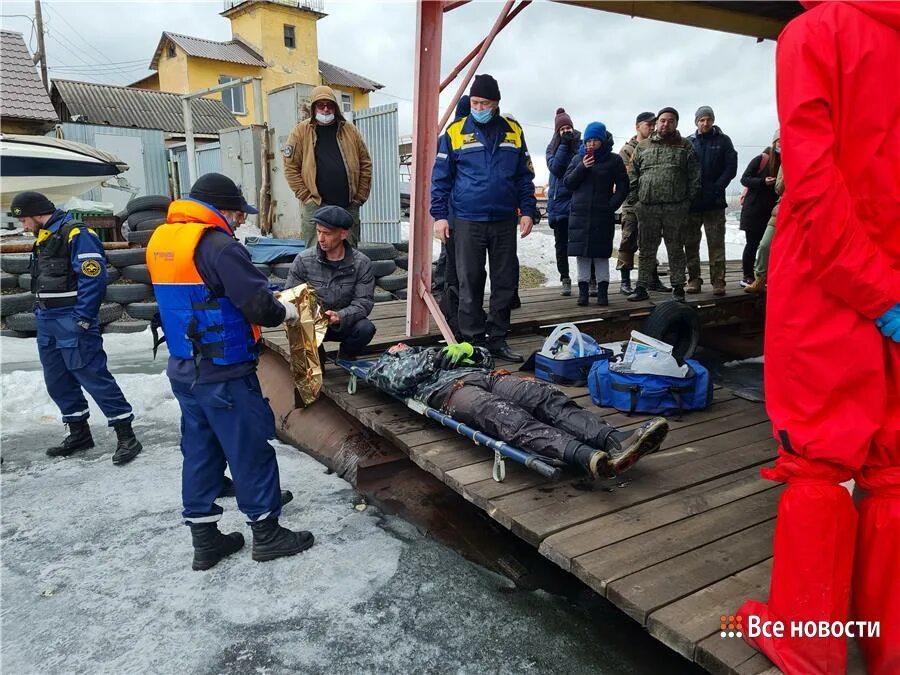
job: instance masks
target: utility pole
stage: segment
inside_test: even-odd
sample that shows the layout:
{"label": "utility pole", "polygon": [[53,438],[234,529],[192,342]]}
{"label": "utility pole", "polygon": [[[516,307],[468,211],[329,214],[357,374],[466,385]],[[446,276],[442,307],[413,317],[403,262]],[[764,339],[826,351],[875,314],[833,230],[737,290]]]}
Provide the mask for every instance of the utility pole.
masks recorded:
{"label": "utility pole", "polygon": [[41,76],[45,89],[49,94],[49,88],[47,68],[47,58],[45,49],[41,5],[40,0],[35,0],[35,14],[38,50],[34,57],[35,62],[40,59]]}

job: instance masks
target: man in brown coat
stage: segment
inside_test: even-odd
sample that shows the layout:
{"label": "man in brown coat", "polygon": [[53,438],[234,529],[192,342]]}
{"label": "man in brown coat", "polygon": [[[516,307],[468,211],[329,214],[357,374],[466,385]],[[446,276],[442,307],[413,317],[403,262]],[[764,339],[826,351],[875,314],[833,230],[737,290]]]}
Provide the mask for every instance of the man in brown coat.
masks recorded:
{"label": "man in brown coat", "polygon": [[319,86],[313,89],[311,96],[311,116],[297,125],[292,131],[283,150],[285,178],[301,204],[301,232],[308,248],[314,244],[316,235],[313,213],[322,206],[330,205],[342,207],[352,214],[354,222],[350,237],[351,244],[356,245],[360,238],[360,225],[359,208],[369,197],[372,173],[372,162],[363,137],[355,126],[344,119],[334,91],[329,86]]}

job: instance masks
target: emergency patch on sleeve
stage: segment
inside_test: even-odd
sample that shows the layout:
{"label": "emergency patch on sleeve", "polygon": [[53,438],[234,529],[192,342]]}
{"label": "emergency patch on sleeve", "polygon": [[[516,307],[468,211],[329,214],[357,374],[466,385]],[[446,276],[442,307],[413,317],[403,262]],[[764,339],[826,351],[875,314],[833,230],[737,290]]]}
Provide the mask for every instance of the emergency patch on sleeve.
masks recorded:
{"label": "emergency patch on sleeve", "polygon": [[99,262],[94,259],[88,259],[81,263],[81,272],[88,277],[96,277],[100,275],[102,268]]}
{"label": "emergency patch on sleeve", "polygon": [[535,173],[533,163],[529,155],[526,162],[526,166],[529,172],[533,174]]}
{"label": "emergency patch on sleeve", "polygon": [[282,150],[283,155],[287,158],[291,158],[293,155],[294,151],[294,147],[291,145],[285,145]]}

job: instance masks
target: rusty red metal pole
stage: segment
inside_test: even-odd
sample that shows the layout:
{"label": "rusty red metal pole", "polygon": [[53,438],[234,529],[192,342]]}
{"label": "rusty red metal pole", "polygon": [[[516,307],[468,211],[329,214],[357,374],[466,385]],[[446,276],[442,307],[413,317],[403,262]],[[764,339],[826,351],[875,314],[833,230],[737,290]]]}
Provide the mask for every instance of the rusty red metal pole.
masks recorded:
{"label": "rusty red metal pole", "polygon": [[464,5],[472,1],[473,0],[444,0],[443,5],[443,10],[445,13]]}
{"label": "rusty red metal pole", "polygon": [[413,125],[411,205],[406,330],[408,336],[425,336],[429,329],[429,309],[421,291],[429,292],[431,285],[431,273],[433,226],[429,211],[431,174],[437,150],[438,128],[435,123],[438,113],[442,27],[444,2],[431,0],[417,0],[417,30]]}

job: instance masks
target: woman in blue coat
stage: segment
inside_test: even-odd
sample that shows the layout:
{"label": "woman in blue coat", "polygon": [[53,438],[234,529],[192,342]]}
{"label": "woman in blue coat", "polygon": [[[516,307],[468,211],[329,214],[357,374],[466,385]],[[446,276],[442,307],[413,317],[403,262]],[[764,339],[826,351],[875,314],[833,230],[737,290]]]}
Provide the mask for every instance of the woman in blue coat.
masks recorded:
{"label": "woman in blue coat", "polygon": [[608,305],[609,265],[615,229],[615,214],[627,197],[629,190],[629,179],[623,160],[618,154],[612,153],[613,139],[602,122],[591,122],[584,131],[584,141],[573,158],[564,176],[564,183],[572,193],[569,217],[568,242],[568,256],[576,256],[579,294],[577,305],[588,305],[590,270],[592,262],[595,268],[598,285],[597,305]]}

